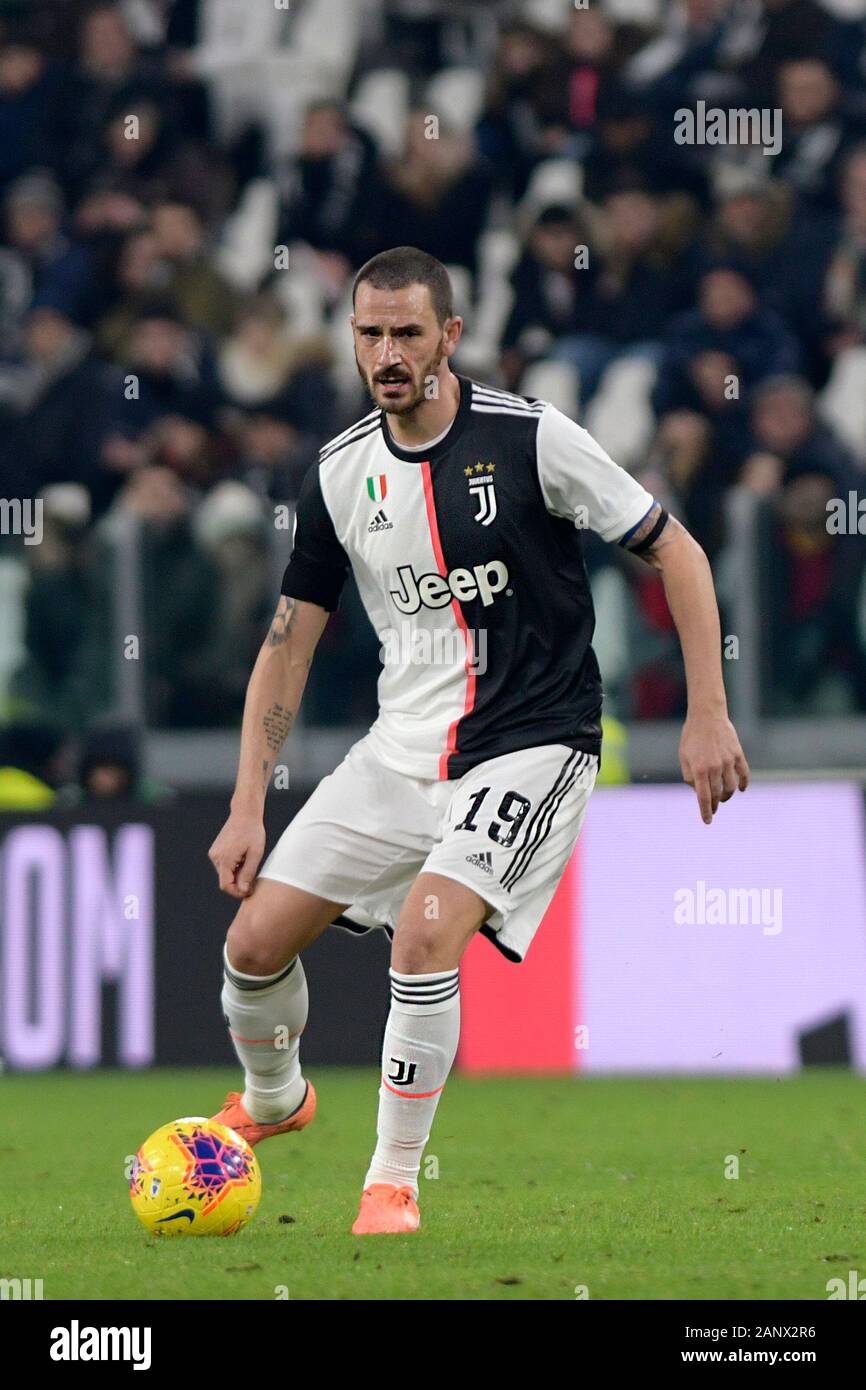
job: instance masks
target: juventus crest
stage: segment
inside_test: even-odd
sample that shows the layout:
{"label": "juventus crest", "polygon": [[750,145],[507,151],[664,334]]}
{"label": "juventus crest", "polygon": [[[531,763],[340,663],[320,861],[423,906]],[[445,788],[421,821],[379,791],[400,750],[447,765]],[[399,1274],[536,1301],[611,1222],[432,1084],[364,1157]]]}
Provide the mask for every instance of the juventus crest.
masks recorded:
{"label": "juventus crest", "polygon": [[469,493],[478,501],[478,508],[474,515],[475,520],[486,526],[493,522],[497,514],[497,505],[494,480],[495,464],[478,462],[472,467],[467,467],[464,471],[469,483]]}
{"label": "juventus crest", "polygon": [[395,1068],[393,1072],[387,1074],[387,1080],[397,1085],[411,1085],[415,1079],[417,1068],[417,1063],[391,1057],[391,1061]]}

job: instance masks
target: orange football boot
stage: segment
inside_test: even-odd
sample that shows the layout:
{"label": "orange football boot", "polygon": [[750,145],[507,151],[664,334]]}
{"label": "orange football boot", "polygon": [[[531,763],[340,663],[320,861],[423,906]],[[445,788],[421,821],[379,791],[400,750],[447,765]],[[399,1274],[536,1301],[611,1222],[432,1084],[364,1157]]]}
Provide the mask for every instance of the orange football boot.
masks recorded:
{"label": "orange football boot", "polygon": [[306,1094],[300,1106],[284,1120],[273,1124],[266,1124],[255,1122],[242,1105],[241,1093],[232,1092],[228,1094],[221,1110],[211,1118],[237,1132],[253,1147],[264,1139],[286,1132],[301,1130],[309,1124],[315,1116],[317,1105],[316,1094],[312,1084],[308,1080]]}
{"label": "orange football boot", "polygon": [[352,1234],[373,1234],[402,1233],[416,1231],[420,1224],[420,1212],[411,1187],[382,1183],[374,1183],[363,1191],[358,1215],[352,1227]]}

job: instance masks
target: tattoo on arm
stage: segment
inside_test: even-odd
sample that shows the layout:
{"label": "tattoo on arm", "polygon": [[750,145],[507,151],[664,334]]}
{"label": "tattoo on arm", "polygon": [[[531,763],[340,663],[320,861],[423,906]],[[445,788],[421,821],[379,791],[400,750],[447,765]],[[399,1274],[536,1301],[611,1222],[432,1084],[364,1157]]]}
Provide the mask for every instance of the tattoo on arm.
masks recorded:
{"label": "tattoo on arm", "polygon": [[294,715],[292,711],[278,703],[274,703],[265,714],[263,720],[263,727],[265,731],[267,746],[277,755],[293,725]]}
{"label": "tattoo on arm", "polygon": [[263,760],[262,765],[262,783],[263,791],[267,791],[269,783],[270,771],[271,764],[270,760]]}
{"label": "tattoo on arm", "polygon": [[[623,548],[637,555],[651,565],[655,564],[655,548],[657,543],[665,533],[671,520],[657,501],[638,527],[624,544]],[[644,544],[651,536],[653,541],[648,545]]]}
{"label": "tattoo on arm", "polygon": [[291,634],[295,617],[295,603],[293,599],[283,594],[280,599],[267,639],[268,645],[272,647],[280,646],[287,642]]}

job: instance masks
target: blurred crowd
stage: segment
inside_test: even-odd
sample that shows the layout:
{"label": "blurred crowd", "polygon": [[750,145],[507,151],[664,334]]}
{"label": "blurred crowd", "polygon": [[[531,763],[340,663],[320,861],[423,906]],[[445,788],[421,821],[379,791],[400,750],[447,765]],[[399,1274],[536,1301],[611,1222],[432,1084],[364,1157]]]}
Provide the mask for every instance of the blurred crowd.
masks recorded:
{"label": "blurred crowd", "polygon": [[[47,719],[83,731],[118,711],[118,588],[123,549],[135,528],[146,722],[153,727],[216,727],[234,724],[289,544],[273,516],[292,501],[321,444],[366,409],[347,324],[353,271],[387,245],[418,244],[450,266],[466,325],[457,370],[553,402],[580,421],[690,527],[713,559],[723,599],[733,604],[739,583],[728,501],[738,485],[757,500],[764,714],[866,712],[866,595],[863,534],[827,530],[827,501],[863,491],[866,462],[866,12],[858,0],[532,0],[114,0],[0,0],[0,496],[43,499],[42,543],[0,534],[0,723]],[[685,701],[675,636],[655,573],[589,537],[588,554],[599,610],[599,653],[615,710],[627,718],[678,717]],[[377,644],[352,593],[326,631],[306,702],[311,723],[360,723],[374,713]],[[780,122],[772,145],[678,143],[678,111],[760,107]]]}

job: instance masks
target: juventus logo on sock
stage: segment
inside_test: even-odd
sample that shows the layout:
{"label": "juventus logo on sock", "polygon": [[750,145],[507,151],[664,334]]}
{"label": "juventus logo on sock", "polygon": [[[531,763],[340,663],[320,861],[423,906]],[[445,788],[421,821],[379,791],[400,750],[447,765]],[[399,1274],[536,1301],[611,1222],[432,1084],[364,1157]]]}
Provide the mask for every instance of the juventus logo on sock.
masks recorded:
{"label": "juventus logo on sock", "polygon": [[390,1061],[394,1065],[395,1071],[387,1073],[387,1080],[396,1085],[411,1085],[414,1081],[417,1070],[417,1063],[408,1061],[391,1056]]}

